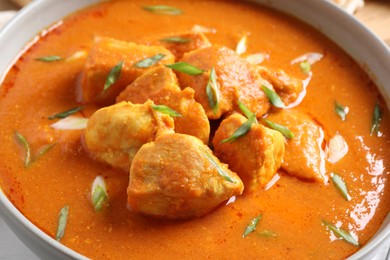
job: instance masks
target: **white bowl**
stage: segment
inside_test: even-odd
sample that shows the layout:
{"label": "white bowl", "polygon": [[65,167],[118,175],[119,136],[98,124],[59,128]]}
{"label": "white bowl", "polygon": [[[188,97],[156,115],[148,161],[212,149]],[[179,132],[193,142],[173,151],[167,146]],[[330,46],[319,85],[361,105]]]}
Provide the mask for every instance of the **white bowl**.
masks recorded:
{"label": "white bowl", "polygon": [[[335,42],[360,64],[376,84],[389,106],[390,86],[390,49],[377,37],[358,21],[332,4],[326,1],[300,0],[250,0],[254,2],[259,3],[292,15],[317,29]],[[1,80],[12,63],[19,57],[20,53],[37,34],[66,15],[91,4],[101,2],[101,0],[81,0],[75,1],[53,0],[35,0],[32,4],[21,10],[15,18],[4,27],[0,34],[0,74]],[[36,227],[18,211],[1,191],[0,186],[0,212],[2,217],[17,236],[36,254],[43,259],[87,259],[61,244],[50,237]],[[348,259],[373,259],[380,245],[390,238],[390,215],[389,213],[381,227],[372,239],[362,248]]]}

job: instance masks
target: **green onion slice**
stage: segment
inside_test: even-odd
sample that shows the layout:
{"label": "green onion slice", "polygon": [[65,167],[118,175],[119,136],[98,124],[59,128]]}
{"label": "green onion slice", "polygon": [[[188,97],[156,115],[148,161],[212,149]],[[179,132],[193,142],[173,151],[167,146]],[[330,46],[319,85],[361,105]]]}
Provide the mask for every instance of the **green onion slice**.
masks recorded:
{"label": "green onion slice", "polygon": [[264,85],[262,85],[262,89],[272,104],[274,106],[278,108],[285,108],[285,106],[279,95],[273,90]]}
{"label": "green onion slice", "polygon": [[58,224],[58,226],[56,234],[56,240],[59,241],[61,240],[64,235],[67,223],[69,210],[69,206],[67,205],[60,210]]}
{"label": "green onion slice", "polygon": [[59,113],[48,117],[49,120],[60,119],[62,119],[74,114],[84,109],[84,106],[78,106],[80,107],[75,107],[65,111]]}
{"label": "green onion slice", "polygon": [[359,244],[355,239],[349,232],[337,227],[332,224],[328,222],[323,220],[322,222],[324,226],[325,226],[330,230],[337,236],[343,239],[349,243],[355,246],[359,246]]}
{"label": "green onion slice", "polygon": [[165,65],[165,66],[174,70],[180,72],[190,75],[199,75],[203,73],[205,71],[203,70],[185,62],[178,62],[176,63]]}
{"label": "green onion slice", "polygon": [[379,103],[378,101],[375,105],[372,120],[371,132],[370,133],[371,135],[376,134],[374,135],[379,136],[379,129],[382,117],[380,109]]}
{"label": "green onion slice", "polygon": [[108,201],[108,196],[106,186],[104,179],[100,176],[97,176],[94,181],[92,185],[92,189],[91,193],[92,203],[95,210],[96,211],[100,211],[103,207]]}
{"label": "green onion slice", "polygon": [[301,61],[299,65],[302,72],[307,75],[308,74],[310,73],[311,69],[311,64],[307,61]]}
{"label": "green onion slice", "polygon": [[27,168],[32,162],[32,158],[30,146],[26,138],[20,133],[16,131],[15,134],[14,132],[15,137],[19,143],[23,146],[25,153],[24,166]]}
{"label": "green onion slice", "polygon": [[218,174],[222,177],[227,181],[231,182],[232,183],[236,183],[236,181],[232,178],[229,175],[229,174],[224,171],[218,164],[214,159],[207,151],[203,151],[204,156],[208,159],[211,164],[217,169]]}
{"label": "green onion slice", "polygon": [[[239,100],[238,101],[238,106],[239,108],[245,116],[249,119],[254,113],[251,111],[249,109],[246,105]],[[255,119],[255,123],[258,123],[257,119]]]}
{"label": "green onion slice", "polygon": [[54,55],[52,56],[47,56],[36,58],[37,61],[48,62],[53,62],[63,60],[63,58],[59,56]]}
{"label": "green onion slice", "polygon": [[239,41],[236,47],[236,53],[237,55],[241,55],[245,53],[247,49],[247,35],[243,35]]}
{"label": "green onion slice", "polygon": [[346,120],[346,116],[348,112],[348,107],[346,107],[337,102],[335,102],[335,110],[336,114],[340,117],[342,121],[345,121]]}
{"label": "green onion slice", "polygon": [[140,61],[135,64],[134,66],[138,68],[146,68],[150,67],[154,65],[159,61],[165,57],[167,55],[159,53],[161,54],[158,54]]}
{"label": "green onion slice", "polygon": [[286,127],[282,125],[278,124],[266,119],[263,119],[269,127],[280,132],[281,133],[287,138],[289,139],[294,137],[294,133]]}
{"label": "green onion slice", "polygon": [[179,15],[183,13],[184,12],[180,9],[172,6],[162,5],[155,5],[151,6],[144,6],[143,9],[150,12],[157,14],[174,15]]}
{"label": "green onion slice", "polygon": [[219,87],[216,79],[216,75],[214,67],[213,67],[210,72],[210,74],[208,82],[206,89],[206,93],[208,98],[208,102],[215,116],[216,112],[217,113],[219,105]]}
{"label": "green onion slice", "polygon": [[175,36],[173,37],[167,37],[159,40],[162,42],[173,43],[178,43],[182,44],[191,42],[194,41],[190,38],[180,37]]}
{"label": "green onion slice", "polygon": [[238,128],[230,137],[225,139],[221,141],[221,143],[225,143],[227,142],[231,143],[235,141],[238,138],[245,135],[247,133],[248,133],[251,128],[253,123],[257,120],[255,114],[252,114],[247,120],[247,121]]}
{"label": "green onion slice", "polygon": [[164,114],[166,114],[172,117],[182,117],[182,115],[176,111],[169,107],[165,105],[153,105],[150,107],[155,110],[160,112]]}
{"label": "green onion slice", "polygon": [[347,187],[344,181],[340,176],[335,173],[332,173],[331,176],[332,176],[332,180],[335,185],[341,193],[344,198],[348,201],[350,201],[351,200],[351,196],[349,195]]}
{"label": "green onion slice", "polygon": [[39,149],[35,157],[34,161],[36,161],[41,158],[41,157],[52,149],[56,144],[57,143],[50,143],[52,144],[48,144]]}
{"label": "green onion slice", "polygon": [[103,91],[102,93],[104,93],[119,79],[124,62],[125,61],[121,61],[111,69],[108,76],[107,76]]}
{"label": "green onion slice", "polygon": [[262,216],[263,215],[260,215],[251,220],[251,222],[249,224],[246,228],[242,236],[244,238],[256,230],[256,227],[259,221],[261,220]]}
{"label": "green onion slice", "polygon": [[263,230],[263,231],[258,232],[259,235],[265,237],[273,238],[277,237],[277,233],[276,233],[272,231],[267,230]]}

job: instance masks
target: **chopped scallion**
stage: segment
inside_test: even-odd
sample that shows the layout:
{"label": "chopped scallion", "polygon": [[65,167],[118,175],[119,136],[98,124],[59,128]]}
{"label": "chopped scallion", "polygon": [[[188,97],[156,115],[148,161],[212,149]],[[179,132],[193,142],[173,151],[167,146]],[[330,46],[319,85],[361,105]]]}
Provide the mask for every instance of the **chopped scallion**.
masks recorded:
{"label": "chopped scallion", "polygon": [[48,144],[39,149],[35,157],[34,161],[36,161],[41,158],[41,157],[52,149],[56,144],[57,143],[50,143],[52,144]]}
{"label": "chopped scallion", "polygon": [[184,12],[180,9],[172,6],[162,5],[155,5],[151,6],[144,6],[143,9],[150,12],[157,14],[174,15],[179,15],[183,13]]}
{"label": "chopped scallion", "polygon": [[[238,106],[239,108],[245,116],[249,119],[254,113],[251,111],[249,109],[246,105],[239,100],[238,101]],[[257,119],[255,119],[255,123],[258,123]]]}
{"label": "chopped scallion", "polygon": [[15,133],[14,133],[17,140],[23,147],[25,153],[24,166],[27,168],[32,162],[32,158],[30,146],[26,138],[20,133],[16,131]]}
{"label": "chopped scallion", "polygon": [[259,221],[261,220],[262,216],[263,215],[260,215],[251,220],[247,227],[246,228],[242,236],[244,238],[256,230],[256,227]]}
{"label": "chopped scallion", "polygon": [[216,112],[217,113],[219,105],[219,87],[216,79],[216,75],[214,67],[213,67],[210,72],[210,74],[208,82],[206,89],[206,93],[208,98],[209,107],[210,106],[215,116]]}
{"label": "chopped scallion", "polygon": [[59,56],[54,55],[52,56],[47,56],[36,58],[37,61],[48,62],[52,62],[59,61],[63,60],[63,58]]}
{"label": "chopped scallion", "polygon": [[191,42],[194,41],[190,38],[178,37],[169,37],[165,38],[159,40],[162,42],[173,43],[178,43],[182,44]]}
{"label": "chopped scallion", "polygon": [[289,139],[294,137],[294,133],[286,127],[282,125],[278,124],[266,119],[262,119],[267,123],[267,125],[273,129],[278,131],[284,135],[285,137]]}
{"label": "chopped scallion", "polygon": [[347,187],[344,181],[340,176],[335,173],[332,173],[331,176],[332,176],[332,180],[335,185],[341,193],[344,198],[348,201],[350,201],[351,200],[351,196],[349,195]]}
{"label": "chopped scallion", "polygon": [[120,62],[112,68],[107,77],[104,86],[102,94],[103,93],[104,93],[119,79],[124,62],[125,61],[122,61]]}
{"label": "chopped scallion", "polygon": [[164,114],[166,114],[172,117],[182,117],[182,115],[176,111],[169,107],[165,105],[153,105],[150,107],[155,110],[160,112]]}
{"label": "chopped scallion", "polygon": [[70,206],[66,205],[60,211],[59,215],[58,226],[56,234],[56,240],[59,241],[61,240],[64,235],[67,223],[69,211],[69,207]]}
{"label": "chopped scallion", "polygon": [[236,47],[236,53],[239,55],[241,55],[245,53],[247,49],[247,35],[243,35],[239,41]]}
{"label": "chopped scallion", "polygon": [[52,128],[60,130],[79,130],[84,129],[86,128],[88,123],[88,119],[86,118],[74,116],[69,116],[69,117],[62,119],[53,124],[50,125]]}
{"label": "chopped scallion", "polygon": [[236,183],[236,181],[229,176],[218,164],[214,159],[207,151],[203,151],[204,156],[208,159],[211,164],[217,169],[218,174],[222,177],[227,181],[231,182],[232,183]]}
{"label": "chopped scallion", "polygon": [[346,107],[337,102],[335,102],[335,110],[336,114],[340,117],[342,121],[345,121],[346,120],[346,116],[348,112],[348,107]]}
{"label": "chopped scallion", "polygon": [[311,64],[307,61],[302,61],[301,63],[300,61],[300,65],[299,63],[301,71],[305,74],[309,74],[311,70]]}
{"label": "chopped scallion", "polygon": [[328,222],[323,220],[322,222],[324,226],[325,226],[330,230],[337,236],[343,239],[349,243],[355,246],[359,246],[359,244],[355,239],[349,232],[337,227],[332,224]]}
{"label": "chopped scallion", "polygon": [[48,117],[49,120],[60,119],[61,119],[65,118],[82,110],[83,108],[84,110],[84,106],[78,106],[80,107],[75,107],[65,111],[59,113]]}
{"label": "chopped scallion", "polygon": [[260,236],[273,238],[277,237],[277,233],[276,233],[272,231],[266,230],[264,230],[257,233],[260,235]]}
{"label": "chopped scallion", "polygon": [[92,191],[91,193],[92,203],[94,207],[95,211],[100,211],[106,203],[108,200],[108,196],[106,186],[104,179],[100,176],[97,176],[94,181],[92,185]]}
{"label": "chopped scallion", "polygon": [[378,101],[375,105],[372,120],[372,124],[370,133],[371,135],[376,134],[374,135],[379,136],[379,129],[382,117],[380,109],[379,103]]}
{"label": "chopped scallion", "polygon": [[227,142],[231,143],[233,142],[240,137],[243,136],[250,131],[251,128],[253,123],[256,121],[256,116],[257,115],[253,114],[247,119],[247,121],[238,128],[230,137],[225,139],[221,141],[221,143],[225,143]]}
{"label": "chopped scallion", "polygon": [[180,72],[190,75],[199,75],[203,73],[205,71],[193,65],[192,65],[185,62],[178,62],[176,63],[165,65],[167,67],[177,71]]}
{"label": "chopped scallion", "polygon": [[279,95],[273,90],[264,85],[262,85],[262,89],[272,104],[274,106],[278,108],[285,108],[285,106]]}
{"label": "chopped scallion", "polygon": [[146,68],[150,67],[154,65],[159,61],[165,57],[167,55],[159,53],[161,54],[158,54],[151,57],[145,59],[137,62],[134,66],[138,68]]}

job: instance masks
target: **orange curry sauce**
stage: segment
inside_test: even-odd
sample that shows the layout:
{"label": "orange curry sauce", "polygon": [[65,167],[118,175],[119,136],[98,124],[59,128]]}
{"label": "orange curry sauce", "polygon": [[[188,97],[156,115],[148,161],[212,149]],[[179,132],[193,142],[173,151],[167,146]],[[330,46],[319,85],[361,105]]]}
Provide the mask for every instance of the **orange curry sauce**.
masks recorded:
{"label": "orange curry sauce", "polygon": [[[69,205],[68,225],[61,243],[90,258],[125,259],[179,259],[260,259],[316,259],[321,258],[342,259],[360,249],[338,238],[322,225],[323,219],[350,231],[363,246],[374,234],[390,210],[389,170],[390,166],[390,122],[389,112],[374,85],[358,65],[339,48],[318,32],[291,17],[257,6],[236,1],[184,1],[178,0],[150,1],[134,0],[129,1],[114,1],[93,6],[67,17],[53,29],[39,38],[16,62],[2,83],[0,102],[0,144],[0,185],[7,196],[24,215],[50,236],[54,237],[57,229],[59,211],[65,205]],[[344,137],[349,146],[349,152],[339,163],[326,165],[327,176],[336,171],[347,183],[352,200],[346,201],[330,180],[328,184],[304,182],[279,171],[280,178],[271,188],[240,196],[233,203],[223,205],[204,217],[183,221],[164,221],[152,219],[130,212],[126,207],[128,174],[113,169],[89,158],[82,144],[82,130],[69,131],[52,129],[49,116],[79,105],[76,101],[76,82],[85,60],[63,61],[46,63],[34,60],[39,57],[54,55],[68,57],[80,50],[89,50],[96,37],[106,36],[125,41],[138,41],[190,30],[195,24],[215,29],[207,35],[213,44],[221,44],[234,49],[243,34],[248,34],[248,53],[264,52],[270,56],[262,64],[271,68],[285,70],[288,74],[303,79],[307,76],[301,72],[298,64],[290,65],[293,59],[309,52],[323,53],[324,58],[312,66],[313,75],[304,100],[296,109],[309,113],[323,126],[327,140],[338,132]],[[98,213],[94,211],[90,199],[91,184],[97,175],[105,176],[110,202],[108,209]],[[13,136],[15,131],[22,133],[30,143],[33,153],[46,144],[55,143],[54,148],[26,169],[23,164],[24,152]],[[184,11],[183,15],[172,16],[154,14],[143,10],[142,6],[155,4],[176,6]],[[373,112],[376,101],[380,101],[382,117],[379,136],[369,136]],[[243,232],[251,220],[260,214],[263,214],[256,231],[243,238]],[[340,120],[334,109],[336,101],[350,108],[346,121]],[[89,104],[80,114],[88,118],[97,108]],[[264,231],[270,231],[276,236],[263,236]]]}

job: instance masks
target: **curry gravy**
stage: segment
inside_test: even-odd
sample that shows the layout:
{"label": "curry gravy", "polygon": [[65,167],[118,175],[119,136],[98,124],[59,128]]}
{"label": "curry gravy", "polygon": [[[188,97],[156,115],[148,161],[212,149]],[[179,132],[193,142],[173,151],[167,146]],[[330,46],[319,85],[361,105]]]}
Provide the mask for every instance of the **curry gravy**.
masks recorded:
{"label": "curry gravy", "polygon": [[[151,1],[133,0],[102,3],[70,15],[46,34],[41,36],[15,63],[2,84],[0,103],[0,142],[3,146],[0,150],[0,184],[6,195],[25,216],[50,236],[54,237],[57,229],[59,211],[65,205],[69,205],[69,216],[66,231],[61,243],[86,256],[95,259],[176,259],[180,258],[191,259],[316,259],[320,258],[343,259],[361,248],[339,239],[323,226],[322,221],[326,220],[350,231],[363,246],[373,235],[389,212],[390,198],[389,170],[390,164],[390,134],[389,113],[377,89],[359,66],[338,47],[318,32],[293,18],[259,6],[235,1],[181,1],[177,0]],[[243,34],[248,34],[248,53],[264,52],[270,56],[261,64],[269,68],[285,70],[288,74],[303,79],[307,77],[297,65],[291,65],[292,60],[308,52],[323,53],[324,58],[311,67],[313,75],[303,101],[296,109],[308,113],[323,126],[327,140],[338,132],[344,137],[349,147],[349,152],[339,163],[326,165],[326,175],[336,171],[346,181],[352,200],[346,201],[331,181],[326,184],[304,182],[279,171],[280,179],[268,189],[240,196],[201,218],[182,221],[165,221],[147,218],[130,212],[126,207],[128,175],[92,160],[84,150],[81,138],[82,130],[64,131],[51,129],[49,116],[79,105],[76,101],[76,82],[85,60],[63,61],[46,63],[34,60],[39,57],[53,55],[68,57],[81,50],[89,51],[96,37],[110,37],[121,40],[138,42],[169,34],[189,31],[195,24],[214,29],[207,36],[213,44],[221,44],[233,49]],[[47,143],[56,143],[53,149],[26,169],[23,164],[24,152],[14,139],[14,131],[22,132],[35,152]],[[90,201],[90,191],[93,180],[98,175],[103,176],[107,184],[110,201],[108,209],[99,213],[95,212]],[[142,6],[155,4],[176,6],[184,11],[183,15],[174,16],[154,14],[143,10]],[[370,134],[372,115],[376,101],[380,101],[382,116],[379,138]],[[263,214],[256,231],[243,239],[242,234],[251,220],[260,214]],[[334,109],[335,100],[350,109],[346,121],[341,121]],[[88,118],[98,107],[89,105],[80,113]],[[264,236],[264,231],[270,231],[276,236]]]}

